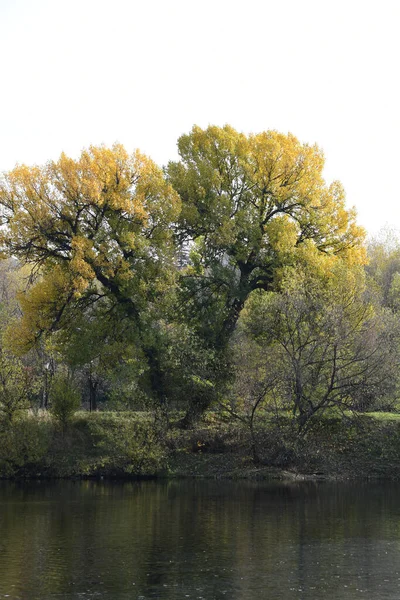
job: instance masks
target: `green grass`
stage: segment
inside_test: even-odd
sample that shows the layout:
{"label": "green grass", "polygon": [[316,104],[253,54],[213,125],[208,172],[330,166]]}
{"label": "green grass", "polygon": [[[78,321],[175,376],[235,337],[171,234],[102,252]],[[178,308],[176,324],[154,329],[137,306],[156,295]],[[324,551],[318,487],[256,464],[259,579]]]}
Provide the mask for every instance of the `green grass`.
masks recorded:
{"label": "green grass", "polygon": [[248,427],[238,420],[228,419],[226,414],[211,410],[194,430],[184,431],[176,427],[181,416],[178,412],[170,415],[171,428],[150,412],[104,412],[90,413],[79,411],[64,431],[48,414],[22,414],[12,425],[0,424],[0,477],[87,477],[180,476],[255,478],[288,475],[298,477],[355,478],[359,477],[400,479],[400,414],[377,412],[355,416],[350,413],[344,417],[334,412],[315,417],[305,435],[298,437],[296,424],[288,413],[279,415],[264,413],[256,420],[255,433],[259,464],[252,461],[251,437]]}
{"label": "green grass", "polygon": [[368,412],[370,413],[365,413],[366,416],[369,416],[380,421],[400,421],[400,413],[390,412]]}

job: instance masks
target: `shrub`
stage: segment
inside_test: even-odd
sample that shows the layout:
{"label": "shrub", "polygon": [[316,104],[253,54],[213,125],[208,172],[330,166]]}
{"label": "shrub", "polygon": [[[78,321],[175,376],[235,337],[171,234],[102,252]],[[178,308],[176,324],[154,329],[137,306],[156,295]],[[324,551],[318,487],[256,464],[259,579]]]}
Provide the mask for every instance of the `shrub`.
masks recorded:
{"label": "shrub", "polygon": [[157,426],[151,418],[138,419],[137,414],[133,417],[125,413],[123,417],[116,414],[109,413],[96,415],[92,414],[87,419],[88,432],[91,438],[93,446],[92,455],[100,472],[104,468],[106,472],[114,474],[147,475],[153,475],[166,468],[166,455],[161,433]]}
{"label": "shrub", "polygon": [[30,469],[33,465],[36,475],[44,466],[44,459],[48,450],[51,436],[51,424],[47,421],[31,415],[25,415],[20,417],[16,417],[12,423],[3,423],[0,429],[0,477],[7,477],[31,473]]}

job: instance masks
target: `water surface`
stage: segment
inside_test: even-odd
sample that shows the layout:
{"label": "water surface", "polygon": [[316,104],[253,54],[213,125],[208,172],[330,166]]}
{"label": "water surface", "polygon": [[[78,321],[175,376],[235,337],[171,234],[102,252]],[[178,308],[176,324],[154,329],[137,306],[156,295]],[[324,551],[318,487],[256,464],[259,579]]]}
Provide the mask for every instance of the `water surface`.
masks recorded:
{"label": "water surface", "polygon": [[103,482],[62,482],[0,483],[0,598],[31,600],[92,598],[117,600],[162,598],[169,600],[191,599],[276,600],[299,599],[318,600],[367,598],[377,600],[397,600],[400,596],[400,486],[396,484],[342,484],[320,483],[266,484],[207,481],[177,481],[113,483]]}

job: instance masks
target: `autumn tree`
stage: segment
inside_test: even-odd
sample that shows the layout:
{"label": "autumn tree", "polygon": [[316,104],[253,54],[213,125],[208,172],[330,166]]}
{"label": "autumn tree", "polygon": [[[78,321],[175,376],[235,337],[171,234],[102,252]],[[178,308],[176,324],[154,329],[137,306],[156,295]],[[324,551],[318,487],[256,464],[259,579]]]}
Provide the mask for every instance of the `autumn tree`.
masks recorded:
{"label": "autumn tree", "polygon": [[[364,262],[364,251],[362,247],[363,231],[356,225],[354,212],[346,209],[343,188],[337,181],[327,186],[323,178],[324,157],[319,147],[300,143],[292,134],[285,135],[272,131],[246,136],[227,125],[222,128],[213,126],[204,130],[196,126],[178,141],[180,160],[169,164],[167,170],[169,180],[180,195],[182,207],[177,234],[181,242],[188,241],[192,244],[192,262],[181,274],[180,285],[186,317],[196,328],[208,345],[215,348],[219,357],[224,355],[241,312],[252,291],[271,289],[282,267],[321,253],[340,258],[350,264]],[[192,417],[196,416],[196,403],[192,407]]]}
{"label": "autumn tree", "polygon": [[173,261],[174,257],[170,226],[177,218],[180,206],[179,198],[158,167],[148,158],[138,152],[130,155],[118,144],[111,148],[90,146],[76,161],[63,154],[57,162],[52,161],[41,167],[19,166],[3,176],[0,185],[0,203],[2,210],[1,248],[3,253],[31,266],[30,286],[19,298],[24,314],[17,335],[21,353],[33,346],[43,333],[65,328],[92,307],[99,305],[119,322],[124,319],[127,327],[135,332],[137,344],[141,347],[149,367],[154,392],[160,394],[158,360],[152,329],[157,318],[165,291],[174,279]]}
{"label": "autumn tree", "polygon": [[[313,416],[333,407],[344,409],[364,409],[372,406],[380,399],[396,392],[399,357],[399,327],[390,310],[380,307],[369,294],[365,286],[364,275],[362,269],[349,269],[346,265],[336,264],[330,272],[319,278],[313,273],[299,271],[287,273],[280,292],[263,292],[253,295],[246,308],[245,323],[247,330],[264,351],[264,369],[271,371],[271,364],[275,365],[273,388],[276,396],[280,398],[281,407],[290,409],[297,421],[300,431],[305,430]],[[265,395],[261,400],[265,403],[268,399]]]}

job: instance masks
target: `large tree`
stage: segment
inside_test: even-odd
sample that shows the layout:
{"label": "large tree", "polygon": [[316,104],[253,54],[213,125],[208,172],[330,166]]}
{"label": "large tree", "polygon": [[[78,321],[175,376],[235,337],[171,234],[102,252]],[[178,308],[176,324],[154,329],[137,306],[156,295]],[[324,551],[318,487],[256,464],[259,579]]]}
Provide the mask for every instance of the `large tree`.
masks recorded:
{"label": "large tree", "polygon": [[67,327],[86,311],[92,312],[95,305],[97,314],[113,314],[117,320],[126,319],[126,327],[133,331],[149,365],[153,390],[157,394],[161,394],[160,376],[152,325],[156,321],[165,291],[174,278],[174,249],[170,226],[177,218],[180,207],[178,195],[166,181],[161,170],[148,158],[138,152],[130,155],[118,144],[112,148],[91,147],[74,160],[64,155],[42,167],[18,166],[0,180],[0,203],[2,210],[0,241],[2,252],[32,266],[30,284],[20,299],[24,315],[19,327],[18,338],[21,351],[29,349],[43,333]]}
{"label": "large tree", "polygon": [[338,257],[352,264],[364,262],[363,231],[356,224],[354,211],[346,209],[343,188],[337,181],[327,186],[323,178],[324,157],[319,147],[300,143],[293,135],[285,135],[272,131],[247,136],[228,126],[221,127],[211,126],[204,130],[195,126],[189,134],[181,137],[178,142],[180,161],[168,164],[167,171],[169,180],[180,195],[182,207],[178,228],[178,235],[182,243],[187,240],[193,247],[191,264],[181,274],[181,291],[187,316],[207,343],[217,349],[220,356],[225,353],[241,312],[251,292],[258,289],[271,290],[283,266],[305,260],[314,261],[321,254]]}

